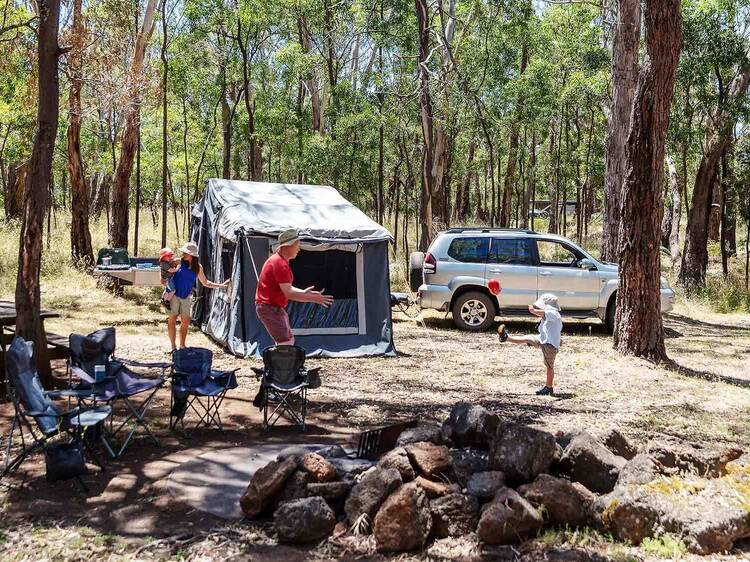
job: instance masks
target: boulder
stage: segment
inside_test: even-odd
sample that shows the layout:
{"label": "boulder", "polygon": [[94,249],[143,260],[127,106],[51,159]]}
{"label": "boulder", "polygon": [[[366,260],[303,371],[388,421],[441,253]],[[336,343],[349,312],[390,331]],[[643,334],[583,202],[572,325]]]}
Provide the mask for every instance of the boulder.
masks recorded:
{"label": "boulder", "polygon": [[546,474],[540,474],[532,483],[519,487],[518,492],[523,497],[532,505],[537,508],[543,507],[544,518],[554,525],[561,526],[568,525],[572,527],[588,525],[590,517],[590,509],[597,497],[582,485]]}
{"label": "boulder", "polygon": [[503,471],[507,480],[516,483],[528,482],[541,473],[548,471],[555,457],[556,443],[553,435],[547,432],[523,425],[515,425],[505,428],[499,428],[490,450],[489,462],[491,469]]}
{"label": "boulder", "polygon": [[302,457],[300,464],[302,469],[310,475],[311,481],[321,483],[333,481],[337,479],[337,473],[335,467],[329,462],[321,456],[315,453],[310,453]]}
{"label": "boulder", "polygon": [[282,489],[287,479],[297,468],[297,461],[293,456],[280,461],[273,461],[254,473],[246,490],[240,500],[240,505],[245,516],[251,518],[259,515],[272,504],[275,497]]}
{"label": "boulder", "polygon": [[659,476],[667,474],[667,469],[656,460],[649,453],[640,453],[625,463],[625,466],[620,470],[616,486],[618,487],[643,484],[650,482]]}
{"label": "boulder", "polygon": [[376,465],[374,461],[363,459],[333,458],[329,458],[328,460],[335,469],[339,478],[342,479],[351,479],[363,473]]}
{"label": "boulder", "polygon": [[415,479],[416,484],[421,487],[428,498],[434,498],[460,492],[460,487],[455,484],[448,484],[444,482],[438,482],[419,476]]}
{"label": "boulder", "polygon": [[373,532],[375,538],[377,550],[384,552],[397,552],[421,549],[425,544],[432,528],[432,519],[427,498],[422,490],[414,481],[402,486],[389,496],[378,511],[374,521]]}
{"label": "boulder", "polygon": [[571,432],[558,430],[555,434],[555,439],[558,445],[564,450],[569,444],[578,432],[576,431]]}
{"label": "boulder", "polygon": [[322,497],[309,497],[284,503],[274,512],[274,523],[280,542],[303,543],[315,541],[330,535],[334,528],[336,522],[334,513]]}
{"label": "boulder", "polygon": [[500,489],[494,499],[483,507],[481,513],[477,528],[477,533],[481,541],[488,544],[513,544],[535,536],[542,526],[542,516],[532,505],[514,490],[509,488]]}
{"label": "boulder", "polygon": [[379,507],[388,496],[402,484],[400,473],[395,469],[380,469],[376,468],[364,475],[358,483],[354,485],[345,504],[345,511],[349,522],[353,524],[363,515],[367,516],[369,523],[373,521]]}
{"label": "boulder", "polygon": [[602,441],[605,446],[614,454],[629,460],[633,459],[638,453],[637,447],[628,440],[619,430],[612,428],[603,436]]}
{"label": "boulder", "polygon": [[498,490],[505,487],[505,477],[502,471],[486,471],[476,473],[471,476],[466,485],[466,492],[470,495],[477,497],[481,501],[488,501],[495,497]]}
{"label": "boulder", "polygon": [[452,466],[452,457],[448,448],[444,446],[436,445],[431,442],[422,441],[416,443],[408,444],[405,448],[411,463],[424,475],[431,477],[448,472]]}
{"label": "boulder", "polygon": [[433,520],[433,531],[437,538],[456,537],[472,533],[476,530],[479,517],[479,503],[475,497],[459,493],[455,493],[431,500],[429,505]]}
{"label": "boulder", "polygon": [[415,472],[406,451],[403,447],[399,447],[390,451],[381,457],[377,466],[383,469],[394,468],[400,472],[403,483],[414,480],[415,476]]}
{"label": "boulder", "polygon": [[336,514],[340,514],[344,512],[344,504],[347,497],[354,484],[354,481],[335,481],[337,482],[315,483],[308,483],[306,491],[308,496],[318,496],[322,497]]}
{"label": "boulder", "polygon": [[601,524],[617,538],[638,544],[645,538],[667,533],[679,536],[691,552],[703,555],[728,551],[737,540],[750,537],[750,515],[747,490],[750,485],[750,472],[740,472],[716,479],[666,477],[660,476],[646,484],[638,485],[619,486],[610,494],[599,499],[595,505]]}
{"label": "boulder", "polygon": [[278,453],[276,459],[278,461],[282,461],[288,458],[295,458],[298,462],[306,455],[311,452],[309,448],[302,445],[290,445]]}
{"label": "boulder", "polygon": [[652,457],[666,467],[675,469],[682,472],[688,472],[709,478],[716,478],[726,474],[726,465],[730,462],[736,460],[743,454],[739,448],[728,448],[714,449],[676,439],[666,440],[654,441],[649,444],[646,450]]}
{"label": "boulder", "polygon": [[440,426],[434,425],[421,425],[416,427],[404,430],[399,436],[396,443],[396,447],[402,447],[408,444],[426,441],[439,445],[442,441],[440,429]]}
{"label": "boulder", "polygon": [[617,481],[620,471],[625,465],[627,461],[623,458],[615,455],[589,434],[584,431],[576,435],[565,450],[559,465],[560,472],[569,476],[571,480],[581,483],[592,491],[601,494],[611,492]]}
{"label": "boulder", "polygon": [[443,441],[451,441],[456,447],[463,447],[488,448],[494,437],[500,421],[499,416],[490,412],[482,406],[465,403],[458,403],[453,407],[449,416],[443,423],[441,429]]}
{"label": "boulder", "polygon": [[347,453],[344,448],[337,444],[335,444],[328,446],[324,447],[315,451],[317,454],[326,459],[339,458],[347,458]]}
{"label": "boulder", "polygon": [[460,449],[452,449],[451,453],[453,460],[453,465],[454,473],[459,484],[465,487],[471,475],[475,473],[488,470],[488,452],[470,448],[462,448]]}
{"label": "boulder", "polygon": [[296,470],[292,475],[288,477],[281,490],[274,500],[274,507],[278,508],[282,503],[307,497],[309,495],[307,488],[308,483],[310,479],[309,474],[301,470]]}

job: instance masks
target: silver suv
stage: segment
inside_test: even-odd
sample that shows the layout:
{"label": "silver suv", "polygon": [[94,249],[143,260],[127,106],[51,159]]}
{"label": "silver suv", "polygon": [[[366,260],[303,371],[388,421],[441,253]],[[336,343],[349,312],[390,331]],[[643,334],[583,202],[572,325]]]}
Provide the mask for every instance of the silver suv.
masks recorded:
{"label": "silver suv", "polygon": [[[554,293],[558,298],[563,316],[583,319],[600,318],[611,332],[614,326],[615,296],[619,281],[617,265],[599,261],[571,241],[561,236],[539,233],[529,230],[486,228],[451,228],[437,236],[424,256],[412,256],[412,263],[422,261],[422,284],[418,290],[418,302],[422,308],[451,311],[455,325],[462,330],[479,331],[489,329],[497,315],[508,316],[529,315],[527,307],[543,293]],[[662,276],[661,283],[661,312],[667,312],[674,307],[674,292]],[[495,297],[488,289],[488,281],[494,278],[500,282],[501,292]]]}

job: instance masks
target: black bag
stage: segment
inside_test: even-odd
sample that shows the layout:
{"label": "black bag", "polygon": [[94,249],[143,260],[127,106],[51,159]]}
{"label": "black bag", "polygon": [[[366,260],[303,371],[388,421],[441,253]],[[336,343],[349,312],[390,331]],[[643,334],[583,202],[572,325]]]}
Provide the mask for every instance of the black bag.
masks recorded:
{"label": "black bag", "polygon": [[51,482],[76,478],[89,472],[85,463],[82,443],[69,443],[49,445],[45,448],[46,471],[47,480]]}

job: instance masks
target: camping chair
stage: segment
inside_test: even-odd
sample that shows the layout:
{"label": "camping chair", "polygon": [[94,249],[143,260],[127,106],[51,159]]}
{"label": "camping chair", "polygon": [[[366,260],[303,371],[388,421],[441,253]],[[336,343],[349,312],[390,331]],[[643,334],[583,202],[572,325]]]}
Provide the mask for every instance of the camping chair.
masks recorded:
{"label": "camping chair", "polygon": [[305,432],[305,421],[307,405],[307,389],[319,386],[319,368],[305,369],[305,351],[301,347],[289,345],[268,346],[262,353],[264,368],[252,368],[261,384],[259,393],[254,404],[263,409],[264,415],[263,428],[266,432],[284,413]]}
{"label": "camping chair", "polygon": [[[175,429],[179,422],[183,432],[188,438],[193,431],[201,426],[209,427],[214,426],[223,432],[223,426],[219,410],[228,390],[237,388],[236,372],[240,369],[221,371],[212,369],[212,352],[206,348],[189,347],[173,351],[172,388],[170,408],[170,429]],[[185,416],[190,409],[198,416],[198,420],[189,432],[185,425]]]}
{"label": "camping chair", "polygon": [[[151,431],[145,418],[158,389],[162,387],[165,381],[165,371],[170,367],[170,363],[147,363],[115,358],[115,329],[111,327],[95,331],[88,335],[71,334],[69,340],[70,346],[69,377],[71,384],[73,375],[80,381],[72,389],[78,392],[78,398],[84,402],[103,403],[113,406],[118,400],[125,405],[126,413],[116,424],[112,416],[107,431],[107,450],[112,457],[116,458],[122,455],[139,427],[159,446],[158,441]],[[160,370],[160,376],[153,378],[145,377],[131,370],[128,366],[141,367]],[[117,452],[113,450],[109,442],[129,426],[130,429]],[[105,377],[101,380],[96,380],[95,366],[105,366]],[[139,404],[133,399],[137,396],[141,397]]]}
{"label": "camping chair", "polygon": [[[14,407],[14,416],[6,448],[6,459],[0,478],[17,469],[27,457],[40,450],[47,451],[54,437],[68,436],[72,443],[88,450],[96,463],[103,471],[103,465],[89,443],[83,439],[86,430],[104,421],[111,413],[111,408],[107,406],[88,408],[77,407],[66,412],[61,411],[50,398],[68,396],[67,391],[46,391],[42,388],[33,359],[33,342],[27,342],[20,337],[15,337],[6,353],[7,390]],[[12,461],[10,456],[15,433],[19,434],[22,450]],[[75,475],[80,484],[86,489],[80,477]]]}

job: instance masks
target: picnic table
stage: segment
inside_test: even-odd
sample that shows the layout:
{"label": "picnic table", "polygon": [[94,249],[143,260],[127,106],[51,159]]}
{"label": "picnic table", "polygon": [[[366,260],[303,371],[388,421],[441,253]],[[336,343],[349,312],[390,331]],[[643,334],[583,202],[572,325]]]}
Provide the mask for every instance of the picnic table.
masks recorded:
{"label": "picnic table", "polygon": [[[14,336],[14,327],[17,321],[17,315],[15,303],[11,301],[0,300],[0,385],[0,395],[4,394],[5,368],[4,361],[5,350]],[[37,367],[39,374],[43,379],[51,374],[50,360],[65,358],[69,355],[68,338],[45,331],[47,344],[46,348],[37,354]],[[53,310],[41,309],[40,314],[43,329],[44,320],[48,318],[57,318],[61,315]]]}

